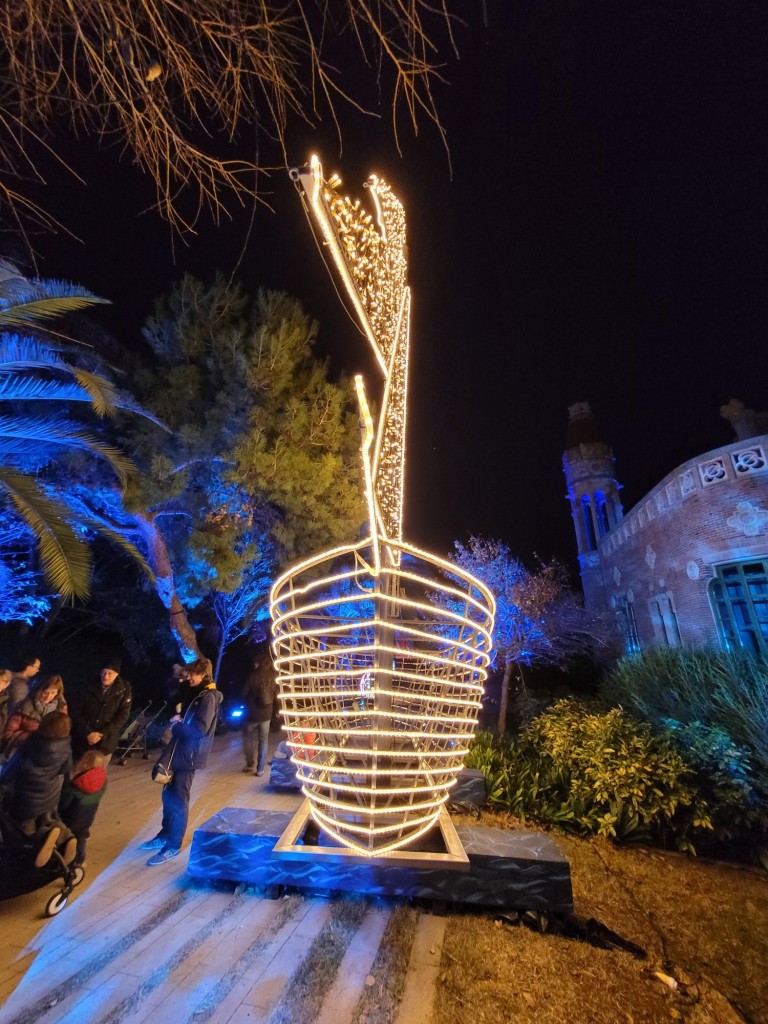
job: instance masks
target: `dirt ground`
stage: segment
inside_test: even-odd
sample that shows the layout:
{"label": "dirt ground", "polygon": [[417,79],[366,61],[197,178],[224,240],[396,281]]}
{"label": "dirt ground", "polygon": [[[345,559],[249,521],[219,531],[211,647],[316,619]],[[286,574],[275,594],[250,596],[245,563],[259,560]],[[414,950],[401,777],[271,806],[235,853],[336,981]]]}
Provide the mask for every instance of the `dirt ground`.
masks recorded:
{"label": "dirt ground", "polygon": [[655,850],[618,848],[602,840],[580,840],[552,834],[571,862],[576,918],[562,933],[536,931],[534,927],[468,913],[449,917],[434,1019],[442,1024],[501,1024],[534,1021],[538,1024],[654,1024],[673,1021],[691,1024],[768,1024],[768,876],[767,872]]}

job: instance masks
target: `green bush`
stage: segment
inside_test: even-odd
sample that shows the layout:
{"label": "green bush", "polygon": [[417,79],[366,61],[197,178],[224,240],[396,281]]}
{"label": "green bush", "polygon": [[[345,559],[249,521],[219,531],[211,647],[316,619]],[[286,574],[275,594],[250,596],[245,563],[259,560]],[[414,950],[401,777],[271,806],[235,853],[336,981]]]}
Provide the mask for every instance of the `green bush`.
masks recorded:
{"label": "green bush", "polygon": [[655,727],[660,729],[668,719],[687,727],[697,722],[701,727],[723,731],[735,747],[743,748],[749,758],[751,784],[763,794],[768,794],[768,664],[765,659],[755,658],[744,652],[729,653],[711,650],[662,649],[636,657],[622,659],[607,676],[601,686],[602,697],[611,705],[618,704],[637,711]]}
{"label": "green bush", "polygon": [[649,726],[635,722],[619,708],[604,713],[573,700],[561,700],[535,719],[516,742],[495,740],[487,734],[479,734],[467,761],[468,766],[480,768],[486,774],[490,804],[502,807],[523,820],[531,819],[579,833],[605,835],[619,841],[654,839],[673,842],[681,849],[693,850],[692,835],[712,828],[707,806],[698,794],[689,768],[669,737],[653,735]]}
{"label": "green bush", "polygon": [[748,750],[734,743],[725,730],[698,722],[684,724],[668,718],[664,725],[672,741],[694,773],[700,793],[710,808],[714,840],[721,842],[735,839],[751,841],[759,846],[768,830],[768,809],[764,793],[757,788]]}

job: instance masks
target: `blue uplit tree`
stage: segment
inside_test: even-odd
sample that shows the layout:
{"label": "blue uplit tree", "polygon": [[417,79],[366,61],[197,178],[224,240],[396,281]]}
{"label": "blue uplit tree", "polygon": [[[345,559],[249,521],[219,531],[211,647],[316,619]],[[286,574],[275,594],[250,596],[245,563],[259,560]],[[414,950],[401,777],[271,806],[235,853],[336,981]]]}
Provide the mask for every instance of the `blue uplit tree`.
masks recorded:
{"label": "blue uplit tree", "polygon": [[213,612],[223,637],[230,637],[254,616],[279,566],[309,550],[357,535],[363,513],[357,453],[359,438],[353,392],[347,383],[330,382],[325,364],[311,356],[317,329],[296,300],[282,294],[261,292],[254,300],[219,277],[211,286],[186,276],[158,305],[143,332],[152,354],[138,362],[131,376],[139,398],[170,430],[166,433],[150,422],[127,422],[122,440],[142,471],[129,481],[124,502],[113,488],[86,481],[77,496],[106,527],[117,531],[144,551],[154,574],[155,588],[182,656],[188,660],[198,655],[198,641],[189,613]]}
{"label": "blue uplit tree", "polygon": [[510,681],[515,666],[539,664],[562,665],[574,657],[607,647],[610,641],[610,625],[597,617],[589,615],[576,595],[568,588],[566,571],[558,562],[540,563],[536,571],[530,571],[512,555],[508,546],[499,540],[472,536],[466,546],[456,541],[451,560],[483,581],[493,591],[497,604],[494,632],[494,655],[496,666],[503,666],[498,728],[500,734],[505,733],[509,700]]}

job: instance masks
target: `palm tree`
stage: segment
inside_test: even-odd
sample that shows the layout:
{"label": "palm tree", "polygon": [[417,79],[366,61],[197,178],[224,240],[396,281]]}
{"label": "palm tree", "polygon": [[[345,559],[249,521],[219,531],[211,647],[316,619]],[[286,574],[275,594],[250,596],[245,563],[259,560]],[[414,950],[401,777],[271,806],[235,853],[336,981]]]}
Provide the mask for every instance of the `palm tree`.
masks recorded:
{"label": "palm tree", "polygon": [[0,492],[36,538],[42,568],[51,586],[62,599],[85,598],[89,595],[90,554],[85,535],[95,529],[123,547],[147,569],[144,559],[128,541],[67,500],[66,490],[56,490],[39,475],[67,455],[92,456],[107,464],[122,487],[132,467],[123,453],[101,440],[69,411],[72,402],[86,404],[90,418],[112,416],[120,408],[144,413],[130,397],[120,393],[108,375],[110,369],[92,349],[56,330],[58,318],[106,301],[75,285],[54,281],[32,282],[23,277],[13,264],[0,259],[0,403],[14,403],[11,407],[0,405]]}

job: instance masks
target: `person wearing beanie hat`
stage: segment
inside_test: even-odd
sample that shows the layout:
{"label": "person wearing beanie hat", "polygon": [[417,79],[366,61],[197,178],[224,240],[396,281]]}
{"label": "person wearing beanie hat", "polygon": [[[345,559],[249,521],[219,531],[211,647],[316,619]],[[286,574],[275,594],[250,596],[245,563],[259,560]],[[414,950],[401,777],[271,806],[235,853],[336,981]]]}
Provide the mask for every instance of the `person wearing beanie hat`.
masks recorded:
{"label": "person wearing beanie hat", "polygon": [[79,695],[79,699],[72,699],[73,749],[74,755],[77,759],[89,750],[97,750],[105,756],[105,764],[109,761],[118,744],[121,733],[130,715],[132,699],[131,685],[120,676],[121,660],[113,656],[105,661],[100,674],[100,680],[91,684]]}

